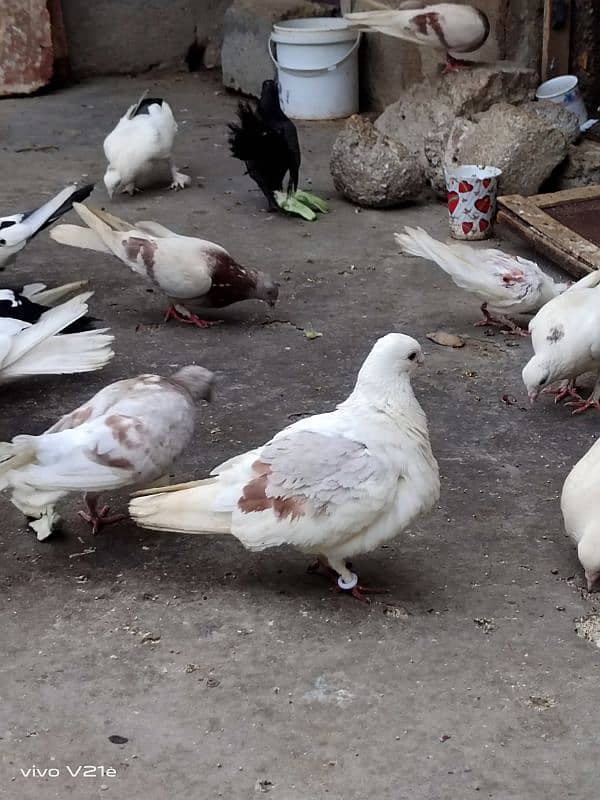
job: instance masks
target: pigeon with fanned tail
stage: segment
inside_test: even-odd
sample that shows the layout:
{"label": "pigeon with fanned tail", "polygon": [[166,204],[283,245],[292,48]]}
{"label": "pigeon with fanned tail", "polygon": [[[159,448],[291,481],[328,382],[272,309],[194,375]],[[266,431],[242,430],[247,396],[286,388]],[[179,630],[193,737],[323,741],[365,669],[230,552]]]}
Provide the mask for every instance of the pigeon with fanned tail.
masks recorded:
{"label": "pigeon with fanned tail", "polygon": [[93,191],[94,185],[90,184],[79,188],[74,184],[68,186],[51,199],[33,211],[17,213],[9,216],[0,217],[0,270],[15,260],[19,252],[25,248],[29,241],[41,231],[58,220],[63,215],[71,210],[73,202],[83,202]]}
{"label": "pigeon with fanned tail", "polygon": [[599,439],[574,466],[564,482],[561,498],[561,506],[566,532],[577,545],[579,561],[584,568],[588,591],[591,591],[600,578],[600,439]]}
{"label": "pigeon with fanned tail", "polygon": [[379,339],[363,363],[353,393],[332,412],[305,418],[283,429],[265,445],[235,457],[213,470],[210,478],[154,492],[144,492],[130,503],[130,514],[139,525],[155,530],[200,534],[233,534],[247,549],[260,550],[288,543],[316,557],[341,589],[364,601],[369,590],[346,563],[349,558],[372,550],[397,536],[420,514],[430,509],[439,496],[439,470],[430,445],[426,417],[411,389],[410,376],[424,360],[419,343],[407,335],[392,333]]}
{"label": "pigeon with fanned tail", "polygon": [[480,10],[472,6],[453,3],[440,3],[430,4],[414,2],[407,2],[398,9],[392,9],[381,3],[375,3],[377,10],[343,14],[347,24],[362,31],[377,32],[421,45],[444,51],[447,57],[445,72],[453,71],[463,66],[470,66],[471,62],[460,61],[452,53],[462,54],[474,52],[484,44],[490,34],[490,23],[488,17]]}
{"label": "pigeon with fanned tail", "polygon": [[[535,402],[541,391],[555,393],[557,401],[568,396],[574,399],[566,404],[572,406],[574,415],[592,408],[600,411],[600,271],[594,271],[574,284],[566,291],[546,304],[529,323],[532,344],[535,354],[523,369],[522,375],[531,403]],[[576,390],[576,378],[588,372],[596,373],[596,381],[593,391],[587,399],[583,399]],[[559,387],[552,386],[560,381]]]}
{"label": "pigeon with fanned tail", "polygon": [[[33,324],[37,322],[44,313],[61,302],[82,292],[88,285],[88,281],[77,281],[48,289],[46,285],[41,283],[30,284],[19,288],[0,288],[0,318],[8,318]],[[86,316],[79,319],[62,331],[64,333],[74,333],[89,330],[96,319]]]}
{"label": "pigeon with fanned tail", "polygon": [[461,243],[446,244],[433,238],[424,229],[406,227],[403,234],[395,234],[395,239],[404,253],[432,261],[448,274],[457,286],[475,295],[482,303],[481,309],[485,318],[475,325],[495,325],[517,334],[526,335],[525,331],[506,315],[512,314],[534,314],[546,303],[566,290],[572,284],[565,282],[556,282],[541,270],[536,263],[520,257],[507,254],[497,249],[480,249]]}
{"label": "pigeon with fanned tail", "polygon": [[221,246],[212,242],[178,234],[155,222],[139,222],[134,225],[98,209],[76,204],[74,209],[89,228],[72,225],[60,225],[53,228],[50,235],[55,241],[67,245],[111,254],[152,285],[165,293],[170,302],[165,314],[165,321],[172,318],[203,328],[215,323],[204,320],[187,308],[190,303],[207,308],[220,308],[239,301],[255,298],[274,306],[278,296],[278,285],[262,272],[239,265]]}
{"label": "pigeon with fanned tail", "polygon": [[301,155],[296,126],[281,110],[277,84],[272,80],[263,81],[261,96],[255,110],[247,103],[239,103],[238,110],[239,123],[229,124],[230,134],[229,139],[232,155],[236,158],[245,162],[248,174],[259,187],[267,200],[270,212],[280,210],[274,194],[282,190],[285,176],[289,173],[288,192],[295,192],[298,188],[299,172],[301,161]]}
{"label": "pigeon with fanned tail", "polygon": [[64,333],[76,322],[86,316],[88,309],[88,301],[93,292],[86,292],[44,312],[34,324],[6,317],[0,319],[0,383],[28,376],[88,372],[100,369],[110,361],[114,354],[110,346],[114,337],[105,330],[92,330],[75,333]]}
{"label": "pigeon with fanned tail", "polygon": [[19,435],[10,443],[0,443],[0,489],[12,489],[12,503],[31,519],[30,524],[40,540],[48,538],[60,520],[54,507],[68,493],[83,491],[86,509],[79,514],[91,525],[94,535],[103,526],[123,519],[122,515],[109,516],[108,507],[99,507],[99,494],[127,487],[146,486],[167,479],[170,466],[187,444],[193,434],[196,404],[199,399],[210,399],[213,375],[203,367],[187,365],[169,377],[147,374],[113,383],[100,391],[83,405],[63,417],[42,435]]}
{"label": "pigeon with fanned tail", "polygon": [[178,127],[169,104],[161,98],[147,98],[147,91],[139,101],[130,107],[114,129],[104,140],[104,151],[108,164],[104,179],[105,186],[111,199],[115,194],[124,193],[132,194],[139,188],[137,184],[141,177],[150,175],[159,167],[166,164],[170,171],[172,180],[171,189],[182,189],[191,182],[189,176],[179,173],[173,162],[172,153],[175,137]]}

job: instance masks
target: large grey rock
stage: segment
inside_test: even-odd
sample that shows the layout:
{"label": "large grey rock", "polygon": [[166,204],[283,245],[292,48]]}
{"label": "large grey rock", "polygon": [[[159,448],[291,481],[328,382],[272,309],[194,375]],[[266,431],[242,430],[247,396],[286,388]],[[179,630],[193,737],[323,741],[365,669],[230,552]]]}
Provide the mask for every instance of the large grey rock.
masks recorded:
{"label": "large grey rock", "polygon": [[404,146],[377,132],[369,119],[354,114],[348,121],[334,143],[330,164],[330,168],[335,188],[351,201],[362,206],[378,208],[394,206],[412,199],[420,194],[425,184],[423,172],[419,163]]}
{"label": "large grey rock", "polygon": [[[456,119],[446,132],[441,126],[434,136],[429,137],[426,146],[431,158],[426,174],[433,188],[443,195],[444,187],[443,166],[474,163],[495,166],[502,170],[499,191],[504,194],[521,194],[526,196],[536,193],[544,181],[565,158],[569,149],[569,144],[563,132],[541,117],[530,113],[523,108],[500,102],[474,120]],[[445,141],[434,162],[431,154],[437,145]]]}
{"label": "large grey rock", "polygon": [[533,101],[522,104],[520,108],[538,117],[561,131],[570,144],[578,140],[581,136],[580,125],[578,117],[559,104],[546,100],[542,101]]}
{"label": "large grey rock", "polygon": [[458,116],[469,117],[507,99],[516,103],[532,99],[538,80],[534,70],[505,62],[491,65],[483,65],[436,78],[413,86],[404,93],[398,101],[390,106],[380,115],[375,124],[377,130],[405,146],[419,158],[425,167],[424,138],[444,126],[449,126]]}
{"label": "large grey rock", "polygon": [[600,184],[600,144],[584,139],[581,143],[570,146],[566,160],[560,166],[552,176],[552,189],[561,190],[596,184]]}
{"label": "large grey rock", "polygon": [[274,67],[268,53],[268,42],[274,22],[295,18],[326,16],[332,10],[309,0],[235,0],[225,13],[224,24],[224,35],[221,56],[224,86],[250,95],[259,96],[263,81],[274,76]]}

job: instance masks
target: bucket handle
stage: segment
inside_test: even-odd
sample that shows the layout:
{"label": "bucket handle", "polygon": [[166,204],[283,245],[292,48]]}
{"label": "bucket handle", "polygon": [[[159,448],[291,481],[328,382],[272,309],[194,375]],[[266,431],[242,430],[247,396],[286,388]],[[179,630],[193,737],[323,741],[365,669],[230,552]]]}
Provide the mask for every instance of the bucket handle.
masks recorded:
{"label": "bucket handle", "polygon": [[355,41],[346,54],[335,62],[329,65],[321,67],[299,68],[291,68],[283,67],[278,61],[273,51],[273,33],[269,36],[268,47],[269,55],[273,63],[277,68],[285,71],[298,72],[322,72],[331,71],[335,69],[348,59],[358,47],[360,43],[362,34],[359,32]]}

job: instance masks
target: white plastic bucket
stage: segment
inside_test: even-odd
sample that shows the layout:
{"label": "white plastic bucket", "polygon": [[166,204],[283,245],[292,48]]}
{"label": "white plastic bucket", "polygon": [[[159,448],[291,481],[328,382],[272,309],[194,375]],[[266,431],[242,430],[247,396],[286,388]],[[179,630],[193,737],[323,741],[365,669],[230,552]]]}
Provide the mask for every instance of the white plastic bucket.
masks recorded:
{"label": "white plastic bucket", "polygon": [[331,119],[347,117],[357,112],[359,105],[358,70],[358,48],[361,34],[349,28],[343,19],[326,17],[288,20],[274,24],[269,43],[269,54],[277,69],[282,109],[288,116],[298,119]]}
{"label": "white plastic bucket", "polygon": [[539,100],[546,100],[562,105],[569,111],[577,116],[581,126],[587,121],[588,117],[587,111],[578,87],[578,78],[573,75],[564,75],[549,80],[541,84],[536,91],[536,98]]}

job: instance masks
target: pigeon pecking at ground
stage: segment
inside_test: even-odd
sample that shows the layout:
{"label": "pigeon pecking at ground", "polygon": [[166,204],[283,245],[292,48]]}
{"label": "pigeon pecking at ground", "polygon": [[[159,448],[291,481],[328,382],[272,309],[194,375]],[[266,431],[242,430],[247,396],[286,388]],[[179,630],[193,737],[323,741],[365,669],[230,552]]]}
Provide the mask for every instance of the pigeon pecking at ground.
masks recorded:
{"label": "pigeon pecking at ground", "polygon": [[251,551],[290,543],[306,553],[316,555],[340,588],[365,601],[368,590],[348,566],[346,559],[372,550],[397,536],[417,515],[430,509],[439,497],[439,470],[431,449],[426,418],[412,390],[410,376],[424,360],[419,342],[406,335],[391,333],[378,340],[362,366],[353,393],[332,412],[305,418],[283,429],[264,446],[235,457],[214,469],[208,479],[145,493],[131,501],[130,514],[139,525],[161,531],[232,534]]}
{"label": "pigeon pecking at ground", "polygon": [[363,31],[380,33],[444,51],[447,58],[444,72],[451,72],[463,66],[471,66],[471,62],[467,62],[456,59],[451,53],[465,54],[476,51],[484,44],[490,34],[490,23],[488,17],[480,10],[472,6],[449,3],[426,4],[412,1],[401,4],[400,9],[390,9],[379,3],[372,3],[378,6],[378,10],[358,12],[345,14],[344,18],[349,25]]}
{"label": "pigeon pecking at ground", "polygon": [[114,129],[104,140],[104,151],[108,164],[104,179],[105,186],[111,199],[115,194],[124,193],[134,194],[139,178],[150,174],[158,167],[166,163],[170,170],[172,179],[171,188],[177,190],[186,186],[192,181],[189,177],[178,172],[172,161],[172,150],[178,127],[169,104],[161,98],[148,98],[144,95],[138,102],[130,107]]}
{"label": "pigeon pecking at ground", "polygon": [[88,309],[88,301],[93,292],[86,292],[44,312],[34,325],[7,317],[0,318],[0,384],[19,378],[37,375],[66,374],[95,371],[100,369],[110,361],[114,354],[110,346],[114,338],[106,329],[71,333],[65,332],[79,320],[86,316]]}
{"label": "pigeon pecking at ground", "polygon": [[108,516],[109,508],[98,508],[100,493],[126,487],[145,486],[164,478],[172,463],[184,449],[193,434],[196,403],[199,399],[210,399],[213,375],[203,367],[187,365],[169,377],[147,374],[113,383],[101,390],[86,403],[64,417],[40,436],[19,435],[12,442],[0,444],[0,489],[12,489],[12,503],[28,517],[40,540],[47,538],[60,521],[54,508],[61,498],[70,492],[83,492],[87,510],[79,513],[91,525],[94,535],[104,525],[119,521],[123,516]]}
{"label": "pigeon pecking at ground", "polygon": [[282,190],[285,176],[289,173],[288,192],[297,190],[301,160],[301,155],[296,126],[283,112],[280,106],[277,83],[271,79],[263,82],[261,96],[255,111],[248,103],[241,102],[238,107],[239,124],[235,123],[230,124],[230,144],[232,155],[236,158],[245,162],[248,174],[260,188],[268,202],[269,211],[280,210],[274,193]]}
{"label": "pigeon pecking at ground", "polygon": [[[569,396],[574,399],[567,404],[574,408],[573,414],[581,413],[590,408],[600,409],[600,272],[596,271],[581,279],[566,291],[546,304],[529,323],[532,345],[535,353],[523,370],[522,375],[531,403],[535,401],[541,391],[556,394],[556,402]],[[596,382],[590,397],[584,401],[574,388],[577,377],[587,372],[595,372]],[[560,381],[560,387],[553,388],[553,384]]]}
{"label": "pigeon pecking at ground", "polygon": [[30,212],[17,213],[10,216],[0,217],[0,270],[15,261],[18,253],[25,248],[29,241],[41,231],[56,221],[64,214],[71,210],[73,202],[86,200],[93,190],[93,184],[77,188],[75,184],[68,186],[51,199],[35,210]]}
{"label": "pigeon pecking at ground", "polygon": [[139,222],[133,225],[96,208],[75,204],[75,211],[90,228],[61,224],[52,229],[51,238],[60,243],[81,248],[95,250],[113,255],[154,286],[162,290],[170,300],[165,316],[165,321],[172,318],[204,328],[214,323],[203,320],[186,308],[190,303],[207,308],[220,308],[236,302],[252,298],[261,300],[273,306],[278,298],[278,285],[262,272],[241,266],[220,245],[193,237],[182,236],[154,222]]}
{"label": "pigeon pecking at ground", "polygon": [[[0,288],[0,318],[9,318],[34,324],[40,319],[41,315],[59,303],[82,292],[88,285],[88,281],[77,281],[49,289],[42,283],[29,284],[18,288]],[[94,318],[86,316],[81,318],[63,330],[62,333],[74,333],[89,330]]]}
{"label": "pigeon pecking at ground", "polygon": [[475,325],[497,325],[513,333],[526,335],[526,331],[505,315],[512,314],[531,314],[536,312],[546,303],[566,290],[572,284],[556,282],[542,271],[535,262],[516,256],[512,256],[496,249],[480,249],[461,243],[445,244],[433,238],[424,229],[406,227],[403,234],[395,233],[395,238],[405,254],[412,255],[432,261],[451,277],[457,286],[473,294],[483,301],[481,308],[485,318]]}
{"label": "pigeon pecking at ground", "polygon": [[566,532],[577,544],[579,560],[584,569],[588,590],[592,589],[600,577],[600,438],[595,443],[573,468],[564,482],[561,498],[561,506]]}

